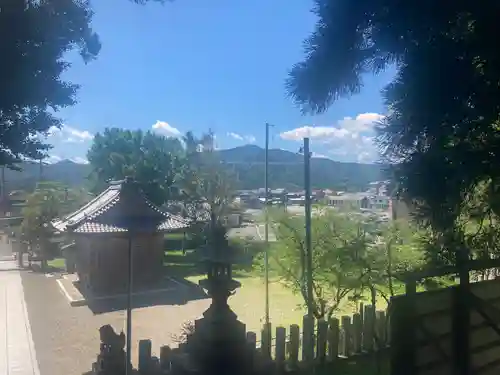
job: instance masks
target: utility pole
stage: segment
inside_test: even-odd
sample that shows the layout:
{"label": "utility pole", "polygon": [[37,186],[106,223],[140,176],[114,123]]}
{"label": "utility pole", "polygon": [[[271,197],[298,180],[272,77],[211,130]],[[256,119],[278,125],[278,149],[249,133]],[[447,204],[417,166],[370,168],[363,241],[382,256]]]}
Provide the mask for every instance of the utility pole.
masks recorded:
{"label": "utility pole", "polygon": [[126,319],[126,364],[125,375],[131,375],[131,357],[132,335],[132,303],[133,281],[133,263],[134,259],[133,254],[132,235],[129,227],[128,234],[128,275],[127,296]]}
{"label": "utility pole", "polygon": [[270,320],[269,313],[270,308],[269,305],[269,229],[268,206],[269,191],[268,182],[268,166],[269,136],[269,132],[270,124],[266,123],[265,126],[265,170],[264,172],[265,204],[265,257],[264,255],[265,261],[265,323],[269,334],[271,333],[269,327]]}
{"label": "utility pole", "polygon": [[5,166],[2,166],[1,173],[1,200],[4,200],[5,198],[6,193],[5,180]]}
{"label": "utility pole", "polygon": [[311,155],[310,150],[310,138],[304,138],[303,153],[304,151],[304,172],[305,194],[305,237],[306,259],[306,274],[307,296],[307,310],[310,320],[313,316],[313,311],[312,307],[313,301],[312,268],[312,249],[311,226],[311,197],[310,164]]}
{"label": "utility pole", "polygon": [[312,245],[311,230],[311,197],[310,164],[311,155],[310,148],[310,138],[304,138],[303,150],[304,158],[304,174],[305,196],[305,258],[305,278],[307,294],[307,322],[309,334],[303,338],[306,346],[311,349],[307,351],[305,360],[308,365],[312,367],[312,372],[314,373],[313,359],[314,357],[314,336],[313,293]]}

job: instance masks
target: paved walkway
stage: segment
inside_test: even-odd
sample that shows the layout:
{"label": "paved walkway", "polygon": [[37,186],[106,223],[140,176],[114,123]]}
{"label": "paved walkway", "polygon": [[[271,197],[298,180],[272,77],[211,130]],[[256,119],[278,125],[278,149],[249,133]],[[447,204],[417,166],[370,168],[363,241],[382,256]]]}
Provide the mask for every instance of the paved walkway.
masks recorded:
{"label": "paved walkway", "polygon": [[[17,269],[17,261],[9,260],[11,261],[0,261],[0,370],[0,374],[13,375],[40,375],[29,322],[24,295],[23,287],[20,273]],[[0,244],[1,247],[6,245]]]}

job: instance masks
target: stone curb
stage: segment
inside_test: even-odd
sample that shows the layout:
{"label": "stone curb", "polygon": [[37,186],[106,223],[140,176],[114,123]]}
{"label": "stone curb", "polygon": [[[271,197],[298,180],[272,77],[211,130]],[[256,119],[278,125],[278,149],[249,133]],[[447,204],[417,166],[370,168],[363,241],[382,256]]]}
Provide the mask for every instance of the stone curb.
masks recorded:
{"label": "stone curb", "polygon": [[72,307],[84,306],[88,304],[87,300],[83,298],[77,299],[72,298],[64,285],[60,279],[56,279],[56,281],[60,289],[67,300]]}
{"label": "stone curb", "polygon": [[[127,294],[120,294],[108,296],[96,297],[89,300],[84,298],[76,298],[78,299],[73,298],[67,290],[63,283],[60,279],[56,279],[57,284],[65,297],[69,302],[70,306],[75,307],[86,306],[91,301],[96,301],[108,299],[126,298]],[[158,289],[144,292],[138,292],[132,293],[132,297],[133,296],[148,294],[159,293],[176,290],[178,288],[172,287],[168,288]],[[175,283],[185,287],[186,286],[177,281],[172,279]]]}

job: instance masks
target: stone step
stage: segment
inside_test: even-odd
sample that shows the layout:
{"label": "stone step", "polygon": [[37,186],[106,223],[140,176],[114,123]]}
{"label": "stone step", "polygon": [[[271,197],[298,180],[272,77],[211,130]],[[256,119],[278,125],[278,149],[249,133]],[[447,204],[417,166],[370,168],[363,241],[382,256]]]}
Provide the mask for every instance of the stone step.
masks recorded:
{"label": "stone step", "polygon": [[18,270],[19,269],[18,262],[14,260],[13,261],[11,257],[11,260],[0,260],[0,271]]}

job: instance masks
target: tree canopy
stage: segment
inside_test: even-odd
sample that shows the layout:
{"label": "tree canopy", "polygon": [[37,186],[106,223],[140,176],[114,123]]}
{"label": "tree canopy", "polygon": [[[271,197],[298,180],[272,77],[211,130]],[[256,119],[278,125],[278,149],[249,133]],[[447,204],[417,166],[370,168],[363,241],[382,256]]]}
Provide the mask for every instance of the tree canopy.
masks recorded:
{"label": "tree canopy", "polygon": [[58,251],[57,246],[52,243],[50,239],[53,235],[53,229],[50,225],[51,221],[58,217],[62,217],[72,212],[87,203],[90,199],[90,195],[84,189],[72,189],[60,183],[49,181],[39,183],[34,192],[29,195],[26,200],[26,205],[22,211],[23,221],[21,226],[22,238],[33,244],[39,244],[44,262]]}
{"label": "tree canopy", "polygon": [[500,6],[496,1],[477,2],[465,1],[438,3],[430,1],[410,2],[351,0],[316,0],[315,12],[318,17],[315,31],[306,42],[306,58],[291,69],[288,85],[289,93],[305,112],[323,112],[337,99],[358,93],[362,87],[364,73],[377,73],[392,66],[397,68],[396,78],[382,91],[389,113],[378,126],[378,140],[383,158],[392,163],[400,193],[418,203],[421,210],[438,231],[453,227],[472,191],[482,181],[488,185],[490,207],[499,210],[493,202],[498,195],[500,183],[499,159],[500,67],[500,51],[490,42],[500,35],[500,25],[496,19]]}
{"label": "tree canopy", "polygon": [[[419,268],[423,263],[423,253],[411,230],[403,223],[396,222],[386,225],[364,220],[352,215],[337,212],[327,208],[312,218],[312,278],[313,288],[312,309],[316,318],[328,318],[344,305],[347,301],[361,299],[365,291],[372,291],[372,296],[376,293],[387,298],[394,295],[401,283],[397,281],[396,275]],[[306,252],[303,225],[303,219],[276,210],[270,212],[277,241],[270,249],[271,264],[281,282],[295,292],[301,295],[306,304],[308,300],[306,288],[305,263]]]}
{"label": "tree canopy", "polygon": [[184,152],[181,142],[175,138],[168,138],[149,131],[135,130],[128,130],[117,128],[107,128],[101,133],[97,133],[87,154],[92,170],[90,178],[93,183],[93,190],[97,192],[101,191],[106,187],[109,180],[121,180],[128,176],[133,178],[137,181],[148,198],[156,204],[161,205],[169,199],[175,181],[179,178],[183,164],[181,160]]}
{"label": "tree canopy", "polygon": [[[61,126],[61,119],[56,116],[59,109],[76,104],[78,85],[61,79],[61,74],[71,66],[66,57],[67,53],[76,49],[86,63],[97,57],[101,47],[98,36],[91,28],[93,13],[90,0],[13,0],[0,3],[0,31],[2,36],[0,43],[4,68],[0,72],[0,81],[2,85],[0,92],[0,164],[15,169],[18,162],[24,159],[40,159],[46,156],[47,151],[51,147],[43,140],[51,128]],[[149,2],[165,3],[165,0],[128,0],[138,4],[145,4]]]}
{"label": "tree canopy", "polygon": [[70,65],[65,59],[65,53],[77,49],[86,63],[98,55],[100,47],[99,39],[90,26],[93,13],[87,1],[64,0],[28,1],[11,1],[0,5],[0,32],[2,36],[0,43],[4,69],[0,70],[0,79],[2,86],[0,93],[0,164],[11,167],[22,158],[40,159],[49,147],[39,136],[47,133],[51,127],[58,127],[62,124],[55,114],[59,109],[75,104],[78,85],[61,80],[60,76]]}

